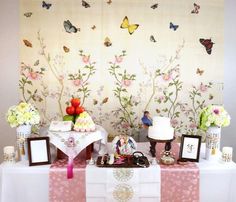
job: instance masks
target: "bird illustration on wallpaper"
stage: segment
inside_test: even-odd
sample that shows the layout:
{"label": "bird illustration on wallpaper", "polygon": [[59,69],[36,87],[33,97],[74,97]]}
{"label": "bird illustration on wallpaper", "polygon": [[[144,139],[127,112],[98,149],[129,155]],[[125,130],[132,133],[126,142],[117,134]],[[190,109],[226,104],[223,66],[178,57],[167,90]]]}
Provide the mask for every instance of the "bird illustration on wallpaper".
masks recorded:
{"label": "bird illustration on wallpaper", "polygon": [[150,37],[150,41],[156,43],[157,42],[154,36],[152,34]]}
{"label": "bird illustration on wallpaper", "polygon": [[65,20],[67,21],[64,21],[63,26],[64,24],[64,28],[67,33],[76,33],[77,31],[81,31],[73,25],[72,24],[69,20]]}
{"label": "bird illustration on wallpaper", "polygon": [[83,0],[82,1],[82,6],[85,8],[89,8],[90,6],[91,5],[87,2]]}
{"label": "bird illustration on wallpaper", "polygon": [[32,16],[33,13],[31,12],[27,12],[23,14],[25,15],[24,16],[28,18]]}
{"label": "bird illustration on wallpaper", "polygon": [[158,7],[158,3],[154,4],[150,7],[153,9],[159,8]]}
{"label": "bird illustration on wallpaper", "polygon": [[32,48],[33,47],[31,42],[29,40],[25,39],[23,41],[25,45],[26,46]]}
{"label": "bird illustration on wallpaper", "polygon": [[44,1],[42,1],[42,8],[49,9],[51,9],[49,8],[53,5],[51,3],[47,3]]}
{"label": "bird illustration on wallpaper", "polygon": [[109,47],[113,44],[112,43],[109,37],[106,37],[104,41],[104,45],[107,47]]}
{"label": "bird illustration on wallpaper", "polygon": [[120,24],[120,28],[124,29],[128,29],[128,31],[130,35],[134,33],[134,32],[139,26],[139,24],[130,24],[127,16],[125,16],[123,20],[121,26]]}
{"label": "bird illustration on wallpaper", "polygon": [[211,54],[213,46],[214,43],[210,40],[212,39],[206,39],[200,38],[199,40],[201,44],[205,47],[207,53],[210,54]]}
{"label": "bird illustration on wallpaper", "polygon": [[195,3],[192,5],[194,5],[194,9],[190,12],[193,14],[198,14],[200,9],[200,5],[199,5]]}
{"label": "bird illustration on wallpaper", "polygon": [[174,30],[172,31],[176,31],[179,27],[179,25],[176,25],[171,22],[170,23],[169,28],[172,29]]}

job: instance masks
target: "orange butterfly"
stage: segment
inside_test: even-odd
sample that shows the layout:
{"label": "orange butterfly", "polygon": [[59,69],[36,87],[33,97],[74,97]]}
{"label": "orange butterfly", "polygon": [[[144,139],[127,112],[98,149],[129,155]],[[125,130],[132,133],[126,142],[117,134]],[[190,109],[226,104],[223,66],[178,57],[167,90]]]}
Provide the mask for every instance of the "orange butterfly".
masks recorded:
{"label": "orange butterfly", "polygon": [[68,53],[70,50],[68,47],[64,46],[63,47],[63,51],[64,49],[65,53]]}
{"label": "orange butterfly", "polygon": [[32,43],[29,41],[25,39],[23,41],[25,45],[25,46],[33,48],[32,47]]}

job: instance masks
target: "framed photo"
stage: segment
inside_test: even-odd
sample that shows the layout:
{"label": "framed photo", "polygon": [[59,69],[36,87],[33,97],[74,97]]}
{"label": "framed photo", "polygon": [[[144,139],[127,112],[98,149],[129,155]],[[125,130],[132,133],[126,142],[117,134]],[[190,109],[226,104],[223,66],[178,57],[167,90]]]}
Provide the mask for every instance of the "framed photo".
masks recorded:
{"label": "framed photo", "polygon": [[201,136],[193,135],[182,135],[180,150],[180,160],[184,161],[188,161],[197,162],[199,161],[200,152],[201,142]]}
{"label": "framed photo", "polygon": [[49,143],[49,137],[29,137],[28,139],[27,137],[28,146],[29,162],[29,166],[42,165],[51,163],[51,159]]}

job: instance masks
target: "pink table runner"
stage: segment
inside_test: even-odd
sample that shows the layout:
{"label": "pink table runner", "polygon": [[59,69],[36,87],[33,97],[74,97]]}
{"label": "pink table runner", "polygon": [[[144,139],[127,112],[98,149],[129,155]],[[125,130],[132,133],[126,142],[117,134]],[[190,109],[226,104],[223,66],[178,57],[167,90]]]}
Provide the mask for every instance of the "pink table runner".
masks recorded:
{"label": "pink table runner", "polygon": [[[199,170],[198,166],[194,163],[189,163],[186,165],[180,165],[175,163],[174,165],[160,165],[161,167],[161,202],[198,202],[199,200],[199,185],[200,187],[199,181],[200,177],[199,174]],[[175,143],[172,143],[172,147],[171,151],[175,154],[175,158],[177,161],[179,154],[179,145]],[[164,148],[164,144],[157,143],[156,149],[157,153],[157,159],[160,159],[160,153],[163,149]]]}
{"label": "pink table runner", "polygon": [[84,150],[74,159],[74,163],[73,165],[74,167],[73,178],[69,179],[67,178],[67,174],[68,158],[64,159],[56,160],[53,163],[50,168],[49,175],[49,201],[52,202],[76,202],[74,201],[85,202],[86,200],[86,189],[85,185],[86,185],[85,177],[86,159],[85,150]]}

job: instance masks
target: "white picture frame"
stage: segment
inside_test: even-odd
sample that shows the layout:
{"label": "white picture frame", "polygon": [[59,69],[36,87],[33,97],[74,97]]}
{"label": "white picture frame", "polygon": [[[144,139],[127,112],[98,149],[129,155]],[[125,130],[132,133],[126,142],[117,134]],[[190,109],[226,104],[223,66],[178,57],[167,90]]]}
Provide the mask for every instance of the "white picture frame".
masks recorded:
{"label": "white picture frame", "polygon": [[28,150],[29,162],[29,166],[40,165],[50,164],[51,163],[51,159],[49,143],[49,137],[29,137],[31,138],[27,138],[28,144]]}

